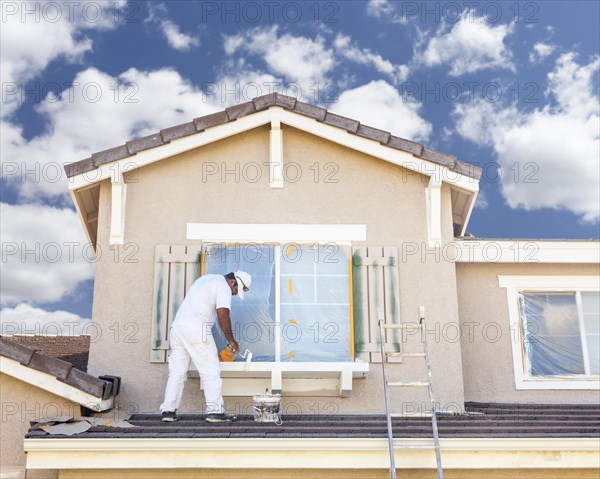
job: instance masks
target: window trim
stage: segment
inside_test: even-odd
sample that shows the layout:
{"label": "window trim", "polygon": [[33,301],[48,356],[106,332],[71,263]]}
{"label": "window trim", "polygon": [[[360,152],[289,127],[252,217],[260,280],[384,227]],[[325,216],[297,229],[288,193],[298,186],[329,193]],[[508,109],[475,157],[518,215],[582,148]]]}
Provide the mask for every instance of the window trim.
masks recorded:
{"label": "window trim", "polygon": [[[600,390],[600,375],[579,376],[575,379],[571,377],[530,377],[525,374],[524,367],[523,347],[518,297],[519,293],[526,291],[561,292],[575,292],[579,308],[581,292],[595,292],[600,290],[599,280],[597,276],[510,276],[498,275],[499,286],[506,289],[508,305],[509,321],[515,381],[516,390],[559,389]],[[588,358],[583,359],[587,362]]]}

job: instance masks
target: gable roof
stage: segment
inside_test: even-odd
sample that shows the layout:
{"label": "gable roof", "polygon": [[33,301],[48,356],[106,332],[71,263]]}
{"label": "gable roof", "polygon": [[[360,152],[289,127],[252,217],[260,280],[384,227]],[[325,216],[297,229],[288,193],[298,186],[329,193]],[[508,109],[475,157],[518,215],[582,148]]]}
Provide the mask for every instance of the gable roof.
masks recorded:
{"label": "gable roof", "polygon": [[130,157],[142,151],[158,147],[177,139],[205,131],[207,129],[230,122],[274,106],[278,106],[298,114],[341,129],[353,134],[376,141],[385,146],[409,153],[418,158],[447,167],[451,170],[477,180],[480,178],[482,170],[478,167],[458,160],[455,156],[446,154],[429,148],[419,143],[395,136],[389,132],[365,125],[356,120],[332,113],[325,109],[300,101],[295,98],[275,93],[271,93],[228,108],[222,111],[196,118],[190,122],[163,129],[156,133],[127,142],[123,145],[118,146],[92,154],[89,158],[65,165],[66,176],[71,178],[77,175],[95,170],[101,165]]}
{"label": "gable roof", "polygon": [[0,372],[42,389],[80,404],[95,411],[104,411],[112,408],[114,397],[118,392],[118,380],[114,381],[93,376],[74,367],[72,363],[41,353],[34,348],[0,336]]}
{"label": "gable roof", "polygon": [[[272,131],[281,131],[280,124],[292,127],[429,177],[428,195],[432,194],[431,206],[433,214],[428,213],[431,229],[437,233],[441,206],[439,193],[442,183],[449,184],[451,191],[452,219],[456,235],[464,235],[477,195],[482,168],[458,160],[455,156],[444,154],[418,143],[395,136],[388,132],[362,124],[358,121],[329,112],[325,109],[299,101],[295,98],[272,93],[193,120],[94,154],[85,159],[65,166],[72,198],[89,240],[95,249],[97,235],[100,182],[110,178],[113,186],[110,244],[124,243],[126,191],[124,173],[270,123]],[[283,159],[275,161],[282,137],[275,141],[271,137],[271,161],[281,169]]]}

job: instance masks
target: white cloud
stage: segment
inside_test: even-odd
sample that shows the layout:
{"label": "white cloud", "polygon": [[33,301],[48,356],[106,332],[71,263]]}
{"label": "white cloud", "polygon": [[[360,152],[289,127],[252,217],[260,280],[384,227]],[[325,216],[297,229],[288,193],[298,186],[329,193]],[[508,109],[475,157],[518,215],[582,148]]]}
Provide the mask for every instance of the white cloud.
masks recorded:
{"label": "white cloud", "polygon": [[[29,140],[25,139],[17,125],[4,121],[1,126],[1,145],[3,177],[16,187],[22,200],[32,201],[42,198],[67,195],[67,179],[61,171],[63,164],[84,159],[94,152],[119,145],[133,138],[156,132],[160,129],[188,121],[198,116],[216,111],[221,107],[173,70],[167,69],[146,72],[130,69],[115,77],[93,68],[77,73],[72,85],[78,85],[64,91],[60,99],[48,98],[37,106],[36,110],[46,122],[47,128],[44,133]],[[25,182],[21,181],[24,170],[38,172],[38,176],[28,175]]]}
{"label": "white cloud", "polygon": [[93,250],[88,244],[78,217],[73,210],[56,208],[45,205],[9,205],[1,202],[0,207],[2,230],[2,263],[0,292],[2,305],[12,305],[24,302],[49,303],[58,301],[66,295],[72,292],[79,283],[93,278],[94,264]]}
{"label": "white cloud", "polygon": [[318,35],[315,39],[299,36],[295,36],[288,34],[278,35],[278,26],[260,27],[232,36],[225,36],[224,41],[225,52],[230,56],[239,51],[243,51],[261,57],[274,75],[282,75],[288,81],[298,83],[304,88],[315,82],[325,83],[329,72],[335,67],[335,62],[333,52],[325,46],[325,40]]}
{"label": "white cloud", "polygon": [[367,14],[374,17],[379,18],[384,18],[392,16],[395,12],[395,9],[392,3],[388,0],[369,0],[367,7]]}
{"label": "white cloud", "polygon": [[586,222],[595,223],[600,219],[600,170],[597,165],[600,154],[600,100],[594,87],[594,78],[600,70],[600,58],[596,57],[586,65],[577,64],[574,53],[563,54],[557,61],[555,69],[548,75],[548,88],[546,93],[552,103],[530,112],[519,112],[514,105],[504,109],[496,104],[482,102],[457,106],[454,113],[457,121],[456,128],[460,135],[476,143],[493,147],[502,172],[501,181],[502,193],[510,207],[531,210],[546,208],[569,210],[578,215]]}
{"label": "white cloud", "polygon": [[480,190],[477,195],[477,196],[474,207],[480,209],[486,209],[489,205],[487,198],[487,196],[484,192]]}
{"label": "white cloud", "polygon": [[170,20],[163,20],[160,25],[163,33],[167,39],[169,45],[174,49],[183,51],[188,50],[192,47],[199,46],[200,42],[198,38],[188,34],[181,33],[178,26]]}
{"label": "white cloud", "polygon": [[372,52],[368,49],[361,49],[353,45],[350,37],[339,33],[334,40],[334,45],[337,54],[342,56],[353,62],[374,67],[376,71],[384,74],[390,78],[394,84],[404,81],[408,77],[409,71],[409,67],[405,65],[396,65],[383,58],[378,54]]}
{"label": "white cloud", "polygon": [[339,101],[330,107],[330,111],[356,119],[367,125],[389,131],[396,135],[415,141],[426,141],[431,134],[432,125],[419,115],[420,104],[403,101],[402,97],[392,85],[382,80],[377,80],[357,88],[344,91],[339,97]]}
{"label": "white cloud", "polygon": [[[40,2],[6,2],[2,9],[3,14],[2,27],[0,31],[0,79],[4,93],[14,91],[23,83],[32,80],[54,60],[62,58],[70,62],[79,62],[84,54],[92,49],[92,41],[83,35],[84,31],[93,29],[106,30],[116,28],[120,23],[114,20],[112,8],[121,7],[123,2],[101,2],[94,3],[93,8],[86,7],[78,2],[52,2],[52,6]],[[21,102],[21,95],[9,94],[3,101],[3,117],[10,115],[18,108]],[[26,11],[32,13],[24,15]]]}
{"label": "white cloud", "polygon": [[149,15],[146,20],[147,23],[152,23],[156,24],[166,39],[170,47],[180,51],[186,51],[192,48],[200,45],[200,41],[198,37],[188,34],[182,33],[178,25],[171,20],[165,18],[167,14],[167,10],[165,4],[161,3],[154,5],[149,2]]}
{"label": "white cloud", "polygon": [[413,60],[415,64],[423,64],[427,66],[447,65],[451,66],[450,75],[457,76],[482,70],[500,68],[514,70],[511,53],[505,44],[505,38],[514,31],[514,23],[508,25],[500,24],[496,26],[490,25],[481,17],[477,17],[471,12],[466,10],[450,30],[444,21],[434,37],[430,39],[424,52],[416,54]]}
{"label": "white cloud", "polygon": [[19,334],[48,335],[59,335],[72,336],[84,334],[92,335],[96,333],[96,329],[92,324],[91,320],[66,311],[55,311],[51,312],[22,303],[13,308],[5,307],[0,312],[0,334],[6,335]]}
{"label": "white cloud", "polygon": [[546,44],[539,42],[534,45],[532,52],[531,51],[529,55],[529,61],[533,63],[539,62],[541,61],[550,55],[555,51],[555,46]]}

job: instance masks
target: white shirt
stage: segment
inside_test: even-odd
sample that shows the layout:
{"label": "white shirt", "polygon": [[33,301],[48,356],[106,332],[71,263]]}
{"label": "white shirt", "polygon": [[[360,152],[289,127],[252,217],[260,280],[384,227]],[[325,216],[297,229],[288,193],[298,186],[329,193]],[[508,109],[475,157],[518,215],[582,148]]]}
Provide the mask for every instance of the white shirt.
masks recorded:
{"label": "white shirt", "polygon": [[207,324],[211,327],[215,323],[217,316],[216,312],[217,308],[224,308],[231,309],[231,303],[232,291],[224,276],[215,274],[207,274],[196,280],[187,293],[179,309],[173,322],[173,326],[191,327],[198,328],[203,330],[203,325]]}

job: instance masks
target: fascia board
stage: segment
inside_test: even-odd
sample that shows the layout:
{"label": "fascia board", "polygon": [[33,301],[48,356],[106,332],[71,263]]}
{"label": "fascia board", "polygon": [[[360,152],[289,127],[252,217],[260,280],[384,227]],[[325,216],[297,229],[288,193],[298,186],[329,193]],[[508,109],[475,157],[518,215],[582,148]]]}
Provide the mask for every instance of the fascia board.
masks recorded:
{"label": "fascia board", "polygon": [[[335,469],[346,468],[385,469],[389,467],[389,454],[387,438],[226,438],[162,439],[156,438],[124,439],[24,439],[28,469],[122,469],[223,468],[225,463],[230,468],[246,469],[251,468],[308,468]],[[440,442],[445,468],[480,469],[563,468],[598,468],[600,445],[595,438],[444,438]],[[400,468],[435,468],[435,456],[430,439],[395,439],[396,454]]]}
{"label": "fascia board", "polygon": [[534,240],[468,240],[457,240],[447,245],[449,249],[452,244],[452,252],[448,249],[448,255],[453,256],[452,260],[461,263],[525,263],[529,264],[544,263],[559,263],[596,264],[600,263],[600,243],[596,241],[556,241]]}

